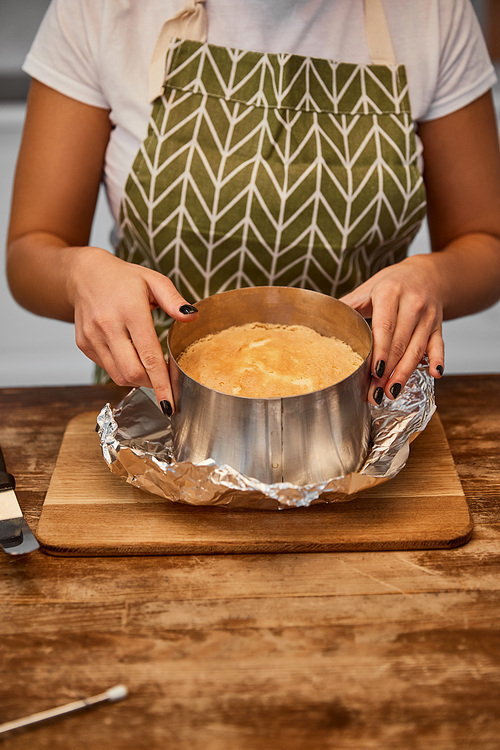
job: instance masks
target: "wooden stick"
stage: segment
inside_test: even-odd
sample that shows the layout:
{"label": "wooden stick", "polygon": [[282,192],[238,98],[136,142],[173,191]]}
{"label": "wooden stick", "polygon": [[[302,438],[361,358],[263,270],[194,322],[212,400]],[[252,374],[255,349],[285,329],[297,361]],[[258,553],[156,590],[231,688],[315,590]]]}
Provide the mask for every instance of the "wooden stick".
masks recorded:
{"label": "wooden stick", "polygon": [[73,702],[68,704],[44,711],[40,712],[15,720],[0,725],[0,734],[4,734],[19,728],[23,728],[38,723],[63,716],[70,713],[91,707],[103,702],[114,702],[127,697],[128,693],[126,686],[122,685],[117,685],[102,693]]}

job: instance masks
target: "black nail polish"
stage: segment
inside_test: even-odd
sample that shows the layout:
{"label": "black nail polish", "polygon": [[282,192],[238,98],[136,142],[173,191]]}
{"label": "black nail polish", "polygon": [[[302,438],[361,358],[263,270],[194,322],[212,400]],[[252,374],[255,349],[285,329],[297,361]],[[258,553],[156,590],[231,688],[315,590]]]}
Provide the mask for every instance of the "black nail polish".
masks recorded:
{"label": "black nail polish", "polygon": [[193,306],[188,304],[183,304],[179,309],[179,310],[182,314],[187,315],[192,314],[198,312],[197,308]]}
{"label": "black nail polish", "polygon": [[390,387],[390,392],[394,399],[398,396],[401,391],[402,387],[400,383],[395,383]]}
{"label": "black nail polish", "polygon": [[375,370],[375,375],[379,378],[381,378],[384,373],[386,364],[384,360],[379,360],[376,365]]}
{"label": "black nail polish", "polygon": [[440,375],[441,376],[443,375],[444,371],[444,369],[442,365],[438,365],[437,367],[436,365],[436,369]]}
{"label": "black nail polish", "polygon": [[377,387],[374,392],[373,395],[374,400],[379,406],[381,403],[383,398],[384,392],[382,387]]}
{"label": "black nail polish", "polygon": [[160,402],[160,406],[163,413],[164,414],[169,417],[172,415],[173,411],[172,406],[168,400],[163,400]]}

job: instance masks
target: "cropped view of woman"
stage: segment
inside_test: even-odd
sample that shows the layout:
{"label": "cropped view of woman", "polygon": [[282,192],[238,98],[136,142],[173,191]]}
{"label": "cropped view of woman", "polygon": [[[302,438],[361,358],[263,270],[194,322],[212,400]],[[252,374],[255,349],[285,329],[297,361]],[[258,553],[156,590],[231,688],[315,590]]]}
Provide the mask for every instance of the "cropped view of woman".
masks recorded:
{"label": "cropped view of woman", "polygon": [[[371,319],[374,341],[370,402],[397,397],[425,354],[433,377],[442,377],[445,366],[442,321],[482,310],[500,299],[500,155],[491,92],[496,77],[470,0],[273,0],[163,0],[53,0],[24,65],[32,80],[13,193],[7,263],[10,288],[18,303],[39,315],[74,321],[77,345],[98,367],[97,378],[110,378],[120,385],[152,387],[165,414],[175,409],[164,354],[170,320],[192,320],[197,314],[196,301],[225,290],[256,285],[299,286],[337,297]],[[88,245],[100,182],[104,182],[115,224],[115,253]],[[407,257],[408,248],[427,215],[432,252]]]}

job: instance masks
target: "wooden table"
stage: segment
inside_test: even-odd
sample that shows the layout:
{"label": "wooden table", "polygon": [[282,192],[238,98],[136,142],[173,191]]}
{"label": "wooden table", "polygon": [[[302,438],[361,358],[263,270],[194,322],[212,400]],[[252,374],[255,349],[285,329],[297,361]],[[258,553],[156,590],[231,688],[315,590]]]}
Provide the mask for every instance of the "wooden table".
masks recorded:
{"label": "wooden table", "polygon": [[[500,747],[500,376],[447,376],[437,386],[438,408],[476,525],[472,541],[458,549],[421,552],[407,552],[110,558],[56,558],[38,552],[21,559],[0,555],[0,723],[100,692],[120,682],[128,685],[128,699],[13,734],[3,740],[2,748],[90,749],[153,748],[201,750],[296,749],[490,748]],[[0,440],[9,470],[16,476],[18,497],[28,522],[35,529],[66,424],[75,414],[121,400],[124,389],[91,386],[0,390]]]}

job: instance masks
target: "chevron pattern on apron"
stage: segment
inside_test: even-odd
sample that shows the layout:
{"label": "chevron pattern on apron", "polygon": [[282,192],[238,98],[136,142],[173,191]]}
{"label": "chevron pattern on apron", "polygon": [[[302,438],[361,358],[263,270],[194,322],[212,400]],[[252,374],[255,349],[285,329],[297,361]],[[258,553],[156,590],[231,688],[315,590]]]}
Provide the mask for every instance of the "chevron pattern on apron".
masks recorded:
{"label": "chevron pattern on apron", "polygon": [[[193,301],[227,289],[256,285],[301,286],[340,297],[377,271],[403,258],[425,215],[425,193],[417,156],[404,66],[356,65],[285,54],[267,54],[237,50],[193,41],[174,40],[168,52],[164,94],[155,101],[146,139],[141,146],[128,179],[122,207],[119,257],[157,269],[170,277],[183,296]],[[166,323],[159,314],[157,322],[162,327]]]}
{"label": "chevron pattern on apron", "polygon": [[[290,54],[261,53],[228,48],[197,41],[173,39],[168,49],[164,92],[154,102],[146,138],[139,149],[127,181],[121,209],[119,257],[158,270],[169,277],[183,296],[192,302],[228,289],[260,285],[298,286],[340,297],[383,268],[403,259],[426,214],[425,188],[418,161],[405,66],[377,64],[351,64]],[[164,349],[170,318],[161,310],[153,311],[153,320]],[[110,379],[98,367],[95,381]]]}

